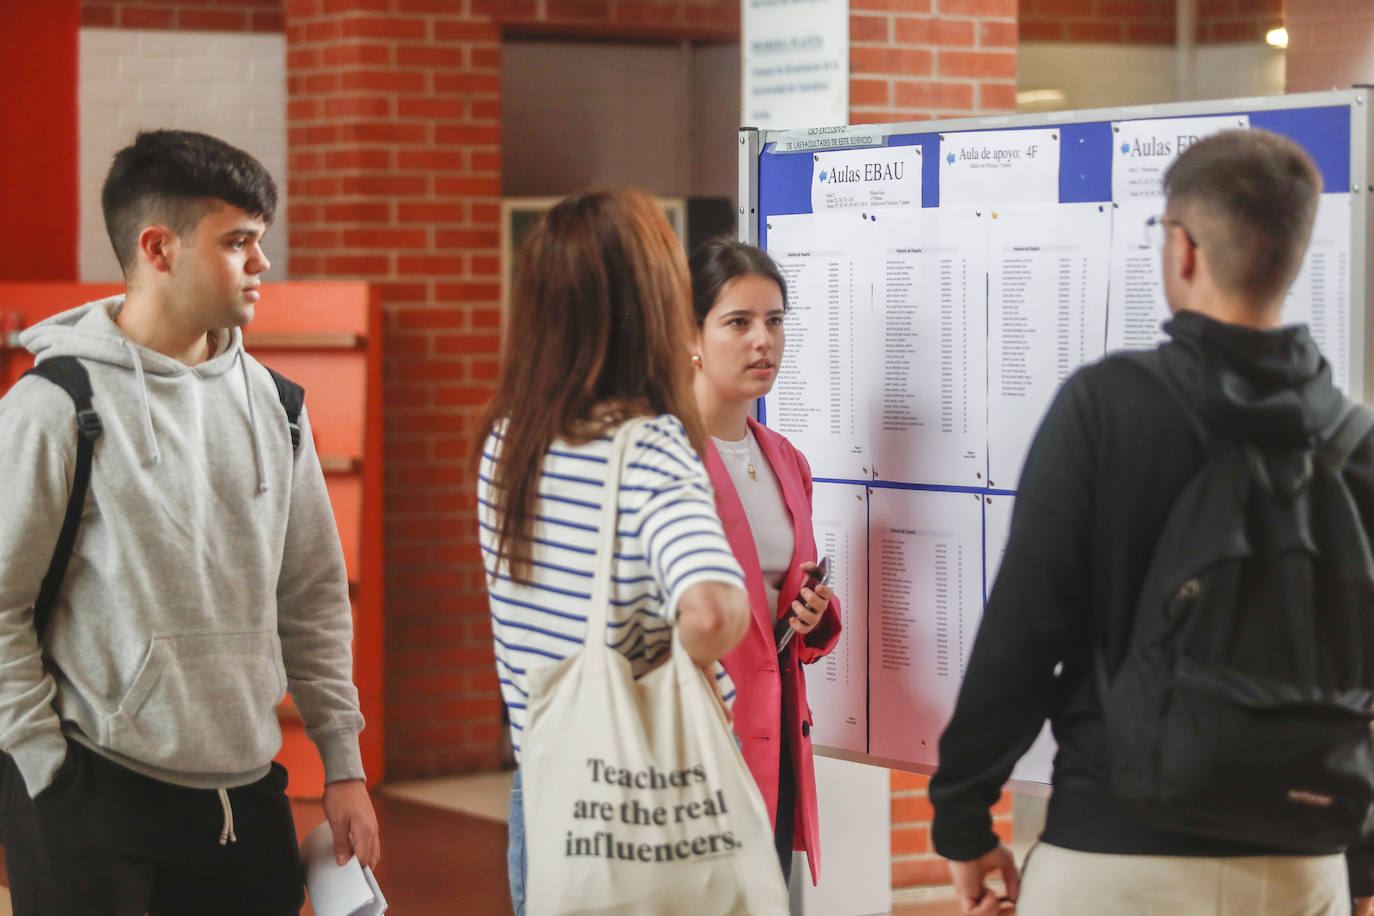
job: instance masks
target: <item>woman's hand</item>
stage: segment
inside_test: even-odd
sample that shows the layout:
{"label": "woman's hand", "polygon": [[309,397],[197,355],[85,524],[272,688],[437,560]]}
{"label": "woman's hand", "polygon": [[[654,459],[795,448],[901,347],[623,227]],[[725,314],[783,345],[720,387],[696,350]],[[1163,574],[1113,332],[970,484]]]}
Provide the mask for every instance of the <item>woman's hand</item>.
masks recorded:
{"label": "woman's hand", "polygon": [[[833,592],[829,585],[818,584],[814,590],[805,586],[801,589],[800,600],[794,600],[791,607],[794,615],[790,620],[790,625],[799,636],[804,636],[816,628],[827,608]],[[809,575],[815,571],[817,567],[815,563],[803,563],[800,568]]]}

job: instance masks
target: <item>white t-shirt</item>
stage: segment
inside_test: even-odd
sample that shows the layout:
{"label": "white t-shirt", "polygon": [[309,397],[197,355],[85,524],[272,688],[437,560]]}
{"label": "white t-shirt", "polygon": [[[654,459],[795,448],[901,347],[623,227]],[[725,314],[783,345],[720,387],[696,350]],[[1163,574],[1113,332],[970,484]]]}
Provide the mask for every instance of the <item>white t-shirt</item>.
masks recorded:
{"label": "white t-shirt", "polygon": [[[511,738],[518,760],[526,717],[527,671],[574,655],[584,642],[611,439],[607,436],[577,446],[556,441],[545,455],[534,535],[532,583],[523,586],[512,581],[504,564],[498,569],[495,561],[497,532],[491,486],[504,423],[487,438],[480,467],[478,487],[479,534],[486,570],[498,675],[511,726]],[[636,678],[651,668],[670,647],[671,628],[681,594],[698,582],[721,581],[743,587],[743,576],[720,526],[707,473],[677,418],[664,414],[643,425],[631,445],[621,486],[607,643],[629,659]],[[719,664],[716,675],[727,701],[733,698],[733,688]]]}
{"label": "white t-shirt", "polygon": [[[772,612],[776,613],[781,586],[791,564],[795,543],[792,521],[779,481],[758,444],[751,428],[743,439],[733,442],[712,437],[741,502],[750,526],[760,563],[768,606]],[[751,465],[756,473],[752,476],[747,472]]]}

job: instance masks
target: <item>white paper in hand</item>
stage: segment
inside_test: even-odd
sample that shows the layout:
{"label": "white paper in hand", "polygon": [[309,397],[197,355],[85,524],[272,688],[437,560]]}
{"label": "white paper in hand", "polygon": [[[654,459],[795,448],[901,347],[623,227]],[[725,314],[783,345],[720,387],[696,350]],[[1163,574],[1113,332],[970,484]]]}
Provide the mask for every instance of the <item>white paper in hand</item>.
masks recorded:
{"label": "white paper in hand", "polygon": [[312,906],[316,916],[381,916],[386,912],[388,905],[370,869],[360,864],[355,855],[343,867],[338,866],[334,858],[332,833],[329,824],[325,822],[311,832],[302,843],[300,852],[306,875],[306,884]]}

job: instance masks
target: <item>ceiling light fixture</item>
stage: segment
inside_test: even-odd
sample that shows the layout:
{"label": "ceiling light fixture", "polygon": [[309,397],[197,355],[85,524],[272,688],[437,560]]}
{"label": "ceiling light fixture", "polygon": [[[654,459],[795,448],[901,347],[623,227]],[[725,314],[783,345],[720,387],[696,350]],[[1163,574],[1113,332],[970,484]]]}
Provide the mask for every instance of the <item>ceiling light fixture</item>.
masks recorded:
{"label": "ceiling light fixture", "polygon": [[1016,96],[1017,105],[1063,104],[1067,99],[1067,95],[1063,90],[1055,89],[1038,89],[1034,90],[1017,91]]}

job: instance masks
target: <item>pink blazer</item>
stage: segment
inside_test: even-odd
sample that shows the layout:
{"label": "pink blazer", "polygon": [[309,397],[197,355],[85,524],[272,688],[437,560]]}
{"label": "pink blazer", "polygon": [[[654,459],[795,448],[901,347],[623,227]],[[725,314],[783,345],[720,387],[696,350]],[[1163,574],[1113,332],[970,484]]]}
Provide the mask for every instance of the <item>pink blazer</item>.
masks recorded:
{"label": "pink blazer", "polygon": [[776,608],[767,606],[761,569],[751,529],[739,497],[714,445],[708,441],[706,464],[714,489],[716,505],[726,536],[744,573],[752,614],[751,626],[742,640],[722,661],[735,686],[734,728],[741,741],[743,755],[762,792],[772,823],[776,824],[781,716],[784,692],[793,713],[786,722],[796,782],[794,849],[807,851],[813,882],[819,881],[820,867],[817,804],[810,732],[812,721],[801,664],[808,664],[828,654],[837,643],[841,628],[839,605],[834,596],[818,626],[804,638],[795,638],[781,658],[775,651],[773,622],[786,613],[805,579],[798,564],[818,559],[812,524],[812,479],[808,463],[786,438],[750,419],[749,424],[765,457],[778,479],[793,522],[794,552]]}

